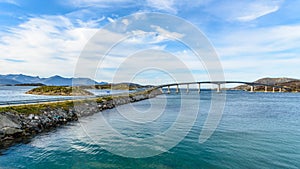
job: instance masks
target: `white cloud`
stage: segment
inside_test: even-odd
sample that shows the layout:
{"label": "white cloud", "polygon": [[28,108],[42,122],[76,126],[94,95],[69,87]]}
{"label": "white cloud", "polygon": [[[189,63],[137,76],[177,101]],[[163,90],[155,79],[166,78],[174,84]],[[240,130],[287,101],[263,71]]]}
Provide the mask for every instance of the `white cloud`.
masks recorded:
{"label": "white cloud", "polygon": [[175,7],[174,6],[174,0],[147,0],[147,5],[157,9],[160,10],[166,11],[172,13],[176,13],[177,11]]}
{"label": "white cloud", "polygon": [[[97,29],[76,27],[67,18],[60,16],[44,16],[40,18],[32,18],[14,28],[10,28],[9,33],[2,33],[0,39],[0,59],[1,73],[19,73],[21,72],[27,74],[45,76],[56,74],[67,76],[72,76],[77,58],[85,44]],[[20,63],[14,62],[7,62],[6,59],[23,60],[25,61]]]}
{"label": "white cloud", "polygon": [[[71,0],[67,1],[67,2],[75,6],[83,7],[84,6],[93,6],[97,4],[98,6],[102,6],[105,7],[109,2],[105,0]],[[110,2],[116,3],[117,2],[122,2],[122,0],[111,0]]]}
{"label": "white cloud", "polygon": [[107,17],[107,20],[112,23],[116,22],[115,21],[115,20],[109,17]]}
{"label": "white cloud", "polygon": [[156,44],[168,41],[174,41],[179,40],[185,36],[186,35],[176,32],[171,32],[156,25],[151,25],[151,27],[153,30],[147,32],[143,30],[135,30],[131,31],[131,38],[127,41],[134,44],[142,44],[140,43],[147,44]]}
{"label": "white cloud", "polygon": [[93,28],[99,27],[99,23],[105,19],[107,17],[102,16],[101,18],[93,20],[83,21],[79,19],[76,19],[76,20],[80,27]]}
{"label": "white cloud", "polygon": [[188,9],[197,7],[206,5],[210,3],[214,0],[199,0],[195,1],[187,0],[146,0],[147,2],[147,6],[151,7],[160,11],[164,11],[173,14],[177,14],[179,11]]}
{"label": "white cloud", "polygon": [[126,26],[130,25],[129,24],[129,20],[127,19],[123,19],[121,22]]}
{"label": "white cloud", "polygon": [[263,0],[265,1],[258,0],[254,0],[234,1],[226,0],[224,1],[217,1],[207,6],[206,11],[220,18],[224,19],[228,21],[240,21],[242,22],[251,21],[279,10],[283,0]]}
{"label": "white cloud", "polygon": [[0,3],[6,3],[13,4],[19,6],[19,4],[14,0],[0,0]]}
{"label": "white cloud", "polygon": [[[249,21],[254,20],[265,15],[275,12],[279,9],[279,6],[258,6],[257,8],[253,7],[254,8],[250,8],[253,10],[247,12],[246,14],[242,16],[238,16],[236,19],[240,21]],[[255,4],[254,6],[256,6]]]}
{"label": "white cloud", "polygon": [[107,8],[115,8],[120,9],[129,7],[133,7],[137,8],[141,11],[148,11],[150,7],[150,11],[154,10],[174,14],[178,13],[179,10],[193,8],[201,6],[208,4],[214,0],[199,0],[195,1],[185,0],[140,0],[138,1],[128,0],[79,0],[69,0],[62,2],[66,5],[71,5],[77,7],[86,7]]}
{"label": "white cloud", "polygon": [[[157,70],[159,72],[165,72],[171,76],[175,77],[180,81],[188,81],[187,77],[191,75],[190,69],[177,57],[167,52],[160,50],[156,50],[149,49],[145,50],[141,50],[131,55],[121,58],[108,57],[102,65],[109,65],[113,67],[110,67],[116,71],[106,70],[101,67],[100,72],[100,77],[107,75],[107,79],[109,77],[111,82],[113,80],[119,82],[130,81],[136,77],[137,75],[146,70],[149,71]],[[158,77],[157,73],[148,75],[148,82],[155,78],[158,79],[158,78],[162,80],[165,77]]]}
{"label": "white cloud", "polygon": [[218,47],[218,51],[221,55],[228,56],[236,56],[251,55],[255,55],[265,53],[269,53],[273,54],[276,52],[299,52],[300,38],[300,25],[291,25],[287,26],[279,26],[267,28],[251,29],[247,30],[243,30],[236,32],[232,32],[221,35],[215,40],[215,45],[216,43]]}
{"label": "white cloud", "polygon": [[177,32],[171,32],[162,28],[158,26],[152,25],[151,27],[153,28],[162,36],[173,39],[180,39],[184,37],[186,35],[182,34],[181,34]]}
{"label": "white cloud", "polygon": [[[218,34],[217,38],[212,40],[216,47],[216,49],[220,56],[227,78],[232,79],[232,78],[245,80],[250,79],[255,79],[262,76],[286,76],[297,77],[300,70],[299,66],[300,62],[299,56],[300,48],[299,50],[300,42],[300,25],[288,25],[286,26],[282,26],[270,27],[255,29],[244,30],[221,34]],[[243,74],[249,74],[246,76]]]}
{"label": "white cloud", "polygon": [[103,8],[114,7],[114,5],[118,4],[119,7],[122,6],[124,7],[130,5],[134,5],[135,3],[134,1],[130,0],[97,0],[68,0],[64,3],[70,4],[77,7],[96,7]]}

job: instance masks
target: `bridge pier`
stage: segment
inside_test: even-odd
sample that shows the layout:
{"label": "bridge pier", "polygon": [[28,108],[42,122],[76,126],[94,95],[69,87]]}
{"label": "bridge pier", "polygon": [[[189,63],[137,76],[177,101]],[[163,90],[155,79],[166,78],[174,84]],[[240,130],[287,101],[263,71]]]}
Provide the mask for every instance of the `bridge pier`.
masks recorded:
{"label": "bridge pier", "polygon": [[187,91],[185,92],[189,93],[189,84],[187,84]]}
{"label": "bridge pier", "polygon": [[[255,90],[259,89],[263,89],[259,91],[266,92],[283,92],[291,90],[283,86],[281,86],[266,84],[253,82],[233,81],[199,81],[197,82],[187,82],[177,83],[167,84],[156,86],[156,88],[158,88],[165,92],[166,93],[171,93],[170,87],[172,86],[176,86],[176,90],[174,87],[174,91],[177,93],[181,92],[179,87],[179,86],[183,85],[181,86],[187,85],[186,92],[187,93],[189,93],[189,85],[197,85],[198,83],[198,93],[202,92],[201,91],[201,84],[210,84],[212,89],[212,90],[216,90],[217,93],[220,93],[222,89],[220,85],[225,84],[223,88],[226,90],[225,85],[228,84],[237,83],[241,83],[247,85],[247,87],[248,91],[250,86],[250,92],[255,92]],[[217,85],[217,87],[214,87],[214,85]],[[184,89],[182,92],[185,92]],[[167,86],[167,91],[166,89]]]}
{"label": "bridge pier", "polygon": [[254,92],[254,86],[250,86],[250,92]]}
{"label": "bridge pier", "polygon": [[221,91],[221,84],[218,83],[217,86],[217,93],[220,93]]}

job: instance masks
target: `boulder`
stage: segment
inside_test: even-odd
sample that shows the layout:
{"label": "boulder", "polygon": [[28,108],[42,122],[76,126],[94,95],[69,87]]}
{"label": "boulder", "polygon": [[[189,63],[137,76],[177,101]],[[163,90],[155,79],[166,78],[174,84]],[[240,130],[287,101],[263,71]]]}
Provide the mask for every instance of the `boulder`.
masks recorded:
{"label": "boulder", "polygon": [[[8,117],[7,115],[3,113],[4,114],[0,114],[0,129],[5,128],[3,127],[18,128],[18,129],[21,128],[20,124],[14,121],[16,120],[11,118],[13,117]],[[16,116],[15,118],[17,118]]]}
{"label": "boulder", "polygon": [[23,130],[16,128],[9,127],[5,127],[0,129],[2,131],[0,133],[3,133],[5,135],[14,135],[20,133],[24,132],[23,131]]}

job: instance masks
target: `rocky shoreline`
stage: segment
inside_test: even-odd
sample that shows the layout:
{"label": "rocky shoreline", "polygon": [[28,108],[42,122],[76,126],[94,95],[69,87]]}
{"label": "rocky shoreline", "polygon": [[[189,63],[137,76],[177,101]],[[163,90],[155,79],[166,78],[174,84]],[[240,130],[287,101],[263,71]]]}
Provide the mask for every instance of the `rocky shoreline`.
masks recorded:
{"label": "rocky shoreline", "polygon": [[91,115],[100,112],[104,110],[113,108],[119,105],[126,104],[143,100],[155,97],[163,93],[159,90],[152,90],[150,91],[144,91],[140,92],[132,93],[128,95],[124,95],[108,96],[95,99],[77,101],[72,104],[63,107],[59,104],[51,103],[54,105],[48,106],[43,106],[39,111],[39,113],[23,112],[19,112],[12,108],[11,110],[8,109],[0,110],[0,149],[4,149],[14,144],[15,143],[23,141],[33,137],[38,134],[44,132],[54,129],[69,122],[76,121],[81,117]]}

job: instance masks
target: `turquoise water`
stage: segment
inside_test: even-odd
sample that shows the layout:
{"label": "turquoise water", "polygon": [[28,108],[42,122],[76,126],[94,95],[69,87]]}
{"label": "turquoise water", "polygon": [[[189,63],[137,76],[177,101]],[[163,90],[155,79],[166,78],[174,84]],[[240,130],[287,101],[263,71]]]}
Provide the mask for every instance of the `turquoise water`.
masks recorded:
{"label": "turquoise water", "polygon": [[[222,118],[216,130],[210,138],[202,144],[198,143],[198,138],[210,107],[210,91],[203,91],[200,96],[195,92],[184,96],[173,94],[160,96],[156,98],[139,102],[133,104],[134,110],[150,110],[143,113],[146,118],[148,113],[155,113],[157,105],[162,104],[165,97],[167,98],[167,104],[164,112],[152,122],[140,123],[129,121],[119,113],[118,109],[112,109],[87,117],[51,132],[40,135],[25,143],[16,145],[3,152],[0,158],[0,168],[53,168],[57,169],[62,168],[153,168],[167,169],[172,168],[295,168],[300,168],[300,94],[294,93],[250,93],[239,91],[228,91],[226,103]],[[109,129],[103,128],[103,123],[100,119],[104,117],[107,123],[124,136],[128,136],[132,138],[151,138],[170,128],[178,116],[181,98],[187,102],[189,109],[184,111],[186,116],[197,108],[195,103],[200,99],[200,111],[195,123],[184,139],[174,147],[159,155],[146,158],[131,158],[119,156],[108,151],[109,146],[125,152],[133,151],[126,145],[124,140],[119,140],[115,135],[110,133]],[[126,110],[128,105],[123,105],[119,110]],[[186,130],[184,123],[178,129]],[[159,143],[156,148],[164,148]],[[132,139],[134,145],[136,139]],[[89,130],[84,133],[84,129]]]}

